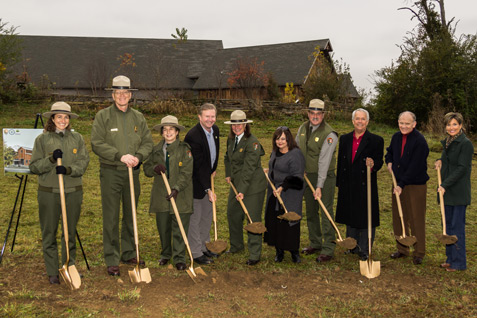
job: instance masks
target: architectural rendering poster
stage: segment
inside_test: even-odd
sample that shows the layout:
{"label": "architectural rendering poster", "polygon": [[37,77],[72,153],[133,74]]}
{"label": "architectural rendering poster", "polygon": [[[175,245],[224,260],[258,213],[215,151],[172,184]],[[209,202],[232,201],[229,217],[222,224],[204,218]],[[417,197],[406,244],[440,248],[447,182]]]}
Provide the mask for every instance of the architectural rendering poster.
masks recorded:
{"label": "architectural rendering poster", "polygon": [[29,129],[3,128],[3,149],[4,169],[4,173],[30,173],[29,166],[31,159],[35,138],[42,133],[44,129]]}

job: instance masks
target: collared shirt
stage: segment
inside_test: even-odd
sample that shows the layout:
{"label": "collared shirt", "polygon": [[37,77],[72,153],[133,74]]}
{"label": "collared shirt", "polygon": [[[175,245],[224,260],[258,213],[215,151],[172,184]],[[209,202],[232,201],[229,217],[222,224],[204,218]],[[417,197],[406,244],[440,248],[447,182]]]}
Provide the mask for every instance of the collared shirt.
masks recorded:
{"label": "collared shirt", "polygon": [[238,144],[244,135],[244,133],[241,134],[235,137],[237,138],[238,136],[237,142]]}
{"label": "collared shirt", "polygon": [[352,152],[352,162],[354,162],[354,159],[357,151],[364,135],[363,133],[359,138],[356,138],[356,134],[354,131],[353,135]]}
{"label": "collared shirt", "polygon": [[204,131],[205,134],[208,142],[210,154],[211,162],[211,168],[213,167],[216,160],[216,147],[214,139],[213,131],[213,127],[211,127],[211,131],[209,132],[202,126],[201,126]]}

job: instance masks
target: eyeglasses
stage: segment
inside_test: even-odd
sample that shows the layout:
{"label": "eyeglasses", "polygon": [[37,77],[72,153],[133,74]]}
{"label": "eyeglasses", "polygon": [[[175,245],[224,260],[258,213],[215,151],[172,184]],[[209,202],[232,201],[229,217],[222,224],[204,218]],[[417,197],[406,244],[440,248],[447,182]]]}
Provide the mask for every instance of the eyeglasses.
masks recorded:
{"label": "eyeglasses", "polygon": [[286,126],[280,126],[276,129],[279,130],[285,131],[290,129]]}

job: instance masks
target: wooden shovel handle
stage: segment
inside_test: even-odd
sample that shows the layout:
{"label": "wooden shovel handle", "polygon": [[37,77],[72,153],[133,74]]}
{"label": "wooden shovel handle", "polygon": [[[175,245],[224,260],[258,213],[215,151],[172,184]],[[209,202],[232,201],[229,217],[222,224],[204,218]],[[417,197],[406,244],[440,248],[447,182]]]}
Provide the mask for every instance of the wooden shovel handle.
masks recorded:
{"label": "wooden shovel handle", "polygon": [[[331,216],[323,203],[320,198],[316,198],[319,203],[325,214],[330,222],[334,228],[338,236],[340,242],[341,241],[343,240],[340,234],[339,230],[331,217]],[[304,175],[304,178],[310,188],[313,194],[315,191],[315,190],[309,179],[308,179],[306,175]]]}
{"label": "wooden shovel handle", "polygon": [[[277,194],[277,198],[279,202],[282,206],[285,212],[285,213],[289,213],[288,212],[282,199],[280,195],[281,194]],[[267,173],[264,170],[264,173],[273,191],[276,192],[276,188],[272,182],[271,181]]]}
{"label": "wooden shovel handle", "polygon": [[[438,190],[439,196],[440,206],[442,222],[443,230],[443,235],[447,235],[446,230],[446,223],[445,214],[444,199],[443,194],[439,191]],[[441,170],[440,166],[437,170],[438,180],[438,187],[440,186],[442,182],[441,177]]]}
{"label": "wooden shovel handle", "polygon": [[[395,194],[398,211],[400,217],[402,229],[402,236],[405,237],[406,237],[405,227],[403,218],[402,205],[401,207],[400,195],[396,192],[395,192],[393,188],[394,195]],[[397,186],[397,182],[394,174],[392,170],[391,169],[391,173],[393,182],[393,187],[396,188]]]}
{"label": "wooden shovel handle", "polygon": [[[218,237],[217,232],[217,224],[216,207],[216,203],[214,199],[212,202],[213,217],[214,227],[214,234],[215,240],[216,242]],[[214,183],[214,177],[215,176],[211,175],[211,190],[213,195],[215,196]]]}
{"label": "wooden shovel handle", "polygon": [[[247,209],[244,204],[241,198],[238,198],[238,200],[241,205],[244,212],[247,216],[250,223],[253,223]],[[238,195],[238,193],[232,182],[230,180],[230,184],[236,196]]]}
{"label": "wooden shovel handle", "polygon": [[[179,228],[185,244],[191,260],[191,268],[193,268],[193,258],[188,239],[183,226],[177,207],[175,200],[172,196],[170,200],[174,213],[176,217]],[[171,190],[170,185],[166,176],[162,171],[161,174],[168,194],[169,195],[171,194]]]}
{"label": "wooden shovel handle", "polygon": [[[60,199],[62,214],[63,229],[65,242],[66,252],[66,260],[65,265],[68,266],[69,264],[69,257],[70,259],[69,250],[69,241],[68,228],[67,219],[66,204],[65,200],[64,183],[63,176],[62,174],[58,174],[59,183]],[[61,166],[62,164],[62,159],[58,157],[57,162],[57,166]]]}
{"label": "wooden shovel handle", "polygon": [[134,237],[136,249],[136,256],[137,262],[136,267],[139,267],[139,263],[140,259],[138,234],[137,223],[137,218],[136,207],[135,196],[134,185],[133,172],[132,167],[128,167],[128,170],[130,189],[131,204],[132,212],[133,227],[134,233]]}
{"label": "wooden shovel handle", "polygon": [[372,236],[372,213],[371,186],[371,167],[367,165],[367,204],[368,224],[368,257],[371,258],[371,254]]}

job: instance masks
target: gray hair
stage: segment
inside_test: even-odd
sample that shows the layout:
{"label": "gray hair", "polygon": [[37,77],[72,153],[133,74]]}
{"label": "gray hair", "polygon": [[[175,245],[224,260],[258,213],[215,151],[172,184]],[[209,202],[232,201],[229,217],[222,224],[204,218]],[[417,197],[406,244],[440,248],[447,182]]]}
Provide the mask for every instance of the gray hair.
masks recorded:
{"label": "gray hair", "polygon": [[357,112],[359,111],[365,113],[367,120],[368,122],[370,119],[369,113],[366,109],[360,108],[357,109],[352,112],[352,120],[356,119],[355,118],[356,111]]}
{"label": "gray hair", "polygon": [[214,104],[208,103],[204,103],[204,104],[200,106],[199,111],[199,113],[197,114],[201,115],[203,111],[208,110],[214,110],[217,114],[217,110]]}
{"label": "gray hair", "polygon": [[416,121],[416,116],[413,112],[407,111],[403,111],[405,112],[400,113],[398,117],[398,121],[403,115],[407,114],[411,116],[414,122]]}

